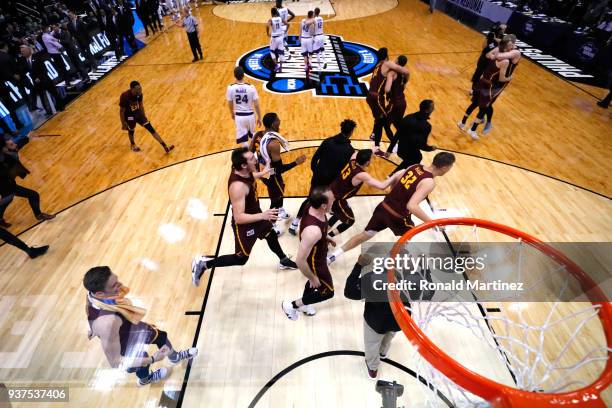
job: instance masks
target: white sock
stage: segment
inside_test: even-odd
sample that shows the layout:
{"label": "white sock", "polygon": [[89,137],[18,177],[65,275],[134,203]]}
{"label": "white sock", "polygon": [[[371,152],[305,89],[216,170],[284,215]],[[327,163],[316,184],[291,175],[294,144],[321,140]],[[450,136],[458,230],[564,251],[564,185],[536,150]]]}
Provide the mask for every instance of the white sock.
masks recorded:
{"label": "white sock", "polygon": [[292,227],[296,227],[297,228],[299,226],[300,220],[299,218],[294,218],[292,221],[291,225]]}
{"label": "white sock", "polygon": [[320,53],[317,53],[317,58],[318,62],[319,70],[322,70],[323,69],[324,61],[324,57],[322,52],[318,52]]}
{"label": "white sock", "polygon": [[340,248],[336,250],[332,253],[332,257],[335,259],[338,259],[344,252],[345,251],[341,248]]}

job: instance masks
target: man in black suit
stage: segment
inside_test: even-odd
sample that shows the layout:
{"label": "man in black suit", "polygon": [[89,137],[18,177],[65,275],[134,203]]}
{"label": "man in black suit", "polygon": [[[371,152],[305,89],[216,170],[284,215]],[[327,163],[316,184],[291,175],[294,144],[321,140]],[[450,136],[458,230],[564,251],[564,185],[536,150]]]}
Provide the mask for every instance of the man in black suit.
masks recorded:
{"label": "man in black suit", "polygon": [[79,57],[79,50],[76,46],[72,35],[67,29],[66,24],[60,24],[54,31],[54,35],[60,42],[62,46],[67,53],[74,66],[76,67],[80,75],[82,81],[86,82],[90,82],[87,70]]}
{"label": "man in black suit", "polygon": [[138,50],[132,27],[135,21],[130,8],[125,5],[122,0],[118,0],[117,11],[117,25],[119,42],[119,46],[123,48],[124,41],[124,37],[130,46],[133,52],[135,52]]}
{"label": "man in black suit", "polygon": [[27,63],[31,70],[31,74],[34,85],[35,98],[39,95],[48,116],[53,114],[49,103],[47,99],[47,91],[54,99],[54,103],[57,111],[64,111],[64,103],[57,90],[55,85],[48,75],[46,66],[44,64],[44,53],[39,52],[34,59],[32,56],[32,50],[28,47],[22,47],[21,51],[23,59],[26,59]]}
{"label": "man in black suit", "polygon": [[115,56],[118,60],[122,54],[122,49],[118,45],[118,31],[116,23],[117,14],[116,10],[112,9],[108,14],[103,8],[98,15],[98,23],[102,32],[104,32],[110,43],[112,48],[115,52]]}
{"label": "man in black suit", "polygon": [[68,14],[69,18],[68,27],[67,27],[69,31],[76,40],[82,53],[88,61],[88,65],[92,71],[97,67],[97,63],[95,59],[89,50],[89,44],[91,40],[87,26],[81,18],[76,16],[74,12],[70,11]]}
{"label": "man in black suit", "polygon": [[150,13],[150,8],[147,0],[136,0],[135,5],[136,9],[136,13],[142,22],[145,29],[145,35],[148,36],[149,34],[149,27],[154,34],[157,31],[153,25],[152,25]]}
{"label": "man in black suit", "polygon": [[159,0],[147,0],[146,4],[147,4],[153,27],[158,30],[162,31],[163,24],[160,18],[159,11]]}
{"label": "man in black suit", "polygon": [[[20,56],[16,60],[16,71],[19,77],[18,85],[20,90],[27,100],[29,110],[34,112],[37,108],[36,94],[34,90],[34,85],[32,71],[31,49],[27,45],[22,45],[20,49]],[[30,55],[27,58],[23,55]]]}
{"label": "man in black suit", "polygon": [[[12,56],[8,53],[8,45],[4,42],[0,42],[0,82],[0,100],[4,106],[8,109],[11,119],[16,127],[17,130],[24,126],[15,113],[18,107],[10,96],[10,90],[4,85],[4,81],[8,80],[14,82],[20,77],[17,74],[15,61]],[[0,118],[0,126],[4,133],[15,135],[18,132],[12,131],[4,121],[4,120]]]}

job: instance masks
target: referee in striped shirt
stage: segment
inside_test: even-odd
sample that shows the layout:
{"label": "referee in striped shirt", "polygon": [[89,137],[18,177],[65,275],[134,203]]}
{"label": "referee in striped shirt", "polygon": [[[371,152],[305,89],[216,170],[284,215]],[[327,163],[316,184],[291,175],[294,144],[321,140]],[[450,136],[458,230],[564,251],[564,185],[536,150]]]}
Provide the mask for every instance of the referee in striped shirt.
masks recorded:
{"label": "referee in striped shirt", "polygon": [[200,59],[203,59],[203,56],[198,36],[198,23],[195,17],[190,15],[189,11],[185,11],[182,25],[186,30],[189,42],[194,58],[191,62],[196,62]]}

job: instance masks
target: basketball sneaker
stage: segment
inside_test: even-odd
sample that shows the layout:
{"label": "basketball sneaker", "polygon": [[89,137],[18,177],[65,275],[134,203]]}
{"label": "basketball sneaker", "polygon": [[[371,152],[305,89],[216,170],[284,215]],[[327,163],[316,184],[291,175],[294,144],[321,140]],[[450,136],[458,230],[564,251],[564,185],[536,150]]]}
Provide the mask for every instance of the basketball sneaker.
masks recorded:
{"label": "basketball sneaker", "polygon": [[285,220],[290,218],[291,217],[282,206],[280,209],[279,207],[278,218],[278,219],[282,219]]}
{"label": "basketball sneaker", "polygon": [[177,352],[173,353],[175,354],[174,358],[173,358],[169,356],[168,359],[172,365],[177,365],[183,360],[189,360],[197,356],[198,354],[198,349],[194,347],[193,347]]}
{"label": "basketball sneaker", "polygon": [[286,315],[290,320],[297,320],[299,316],[297,310],[293,308],[292,303],[289,301],[284,300],[286,301],[282,301],[281,307]]}
{"label": "basketball sneaker", "polygon": [[199,287],[201,276],[207,268],[206,262],[211,259],[202,255],[197,255],[199,256],[194,257],[192,261],[192,265],[191,269],[192,273],[192,282],[195,287]]}
{"label": "basketball sneaker", "polygon": [[311,305],[304,305],[300,307],[297,309],[305,315],[308,316],[314,316],[316,313],[316,309]]}
{"label": "basketball sneaker", "polygon": [[467,134],[474,140],[479,140],[479,136],[478,136],[477,132],[470,129],[470,130],[467,131]]}
{"label": "basketball sneaker", "polygon": [[296,217],[292,222],[288,230],[288,232],[292,235],[296,237],[299,226],[299,221]]}
{"label": "basketball sneaker", "polygon": [[282,230],[278,227],[275,225],[273,225],[273,230],[279,238],[282,234]]}
{"label": "basketball sneaker", "polygon": [[387,358],[387,354],[385,354],[379,353],[379,355],[381,359],[385,359]]}
{"label": "basketball sneaker", "polygon": [[465,124],[460,121],[460,122],[457,123],[457,125],[460,130],[465,131],[466,127],[465,128]]}
{"label": "basketball sneaker", "polygon": [[282,270],[291,269],[298,269],[298,267],[296,263],[287,257],[283,260],[281,260],[279,264],[279,268]]}
{"label": "basketball sneaker", "polygon": [[378,374],[378,370],[370,370],[368,366],[367,367],[367,362],[365,363],[368,376],[368,378],[372,380],[376,380]]}
{"label": "basketball sneaker", "polygon": [[482,134],[484,135],[488,134],[491,130],[492,128],[492,124],[491,122],[487,122],[483,130]]}
{"label": "basketball sneaker", "polygon": [[137,381],[138,386],[142,386],[158,382],[164,379],[169,375],[170,371],[167,367],[162,367],[155,371],[150,374],[146,378],[140,379],[140,377]]}

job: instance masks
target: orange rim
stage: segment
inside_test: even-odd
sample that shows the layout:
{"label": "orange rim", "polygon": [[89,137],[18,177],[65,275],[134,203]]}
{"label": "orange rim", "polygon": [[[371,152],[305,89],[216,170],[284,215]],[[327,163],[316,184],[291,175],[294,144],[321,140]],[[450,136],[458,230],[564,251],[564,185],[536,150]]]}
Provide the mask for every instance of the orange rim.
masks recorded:
{"label": "orange rim", "polygon": [[[545,407],[556,406],[607,407],[599,395],[612,383],[612,365],[611,352],[608,352],[608,359],[605,367],[599,378],[590,385],[574,391],[556,394],[528,392],[498,383],[468,369],[449,356],[431,341],[410,316],[401,301],[399,291],[389,290],[388,295],[395,318],[404,333],[414,346],[418,348],[420,354],[434,367],[455,383],[472,393],[490,402],[496,407]],[[581,268],[559,251],[536,238],[519,230],[501,224],[474,218],[444,218],[430,221],[412,228],[399,239],[392,249],[391,256],[395,258],[401,246],[419,233],[437,226],[456,225],[475,226],[499,232],[514,238],[519,238],[524,242],[536,248],[566,267],[580,282],[585,293],[593,304],[601,307],[598,314],[603,327],[608,348],[612,348],[612,309],[604,294],[596,284]],[[389,283],[395,283],[395,269],[391,268],[387,270]]]}

